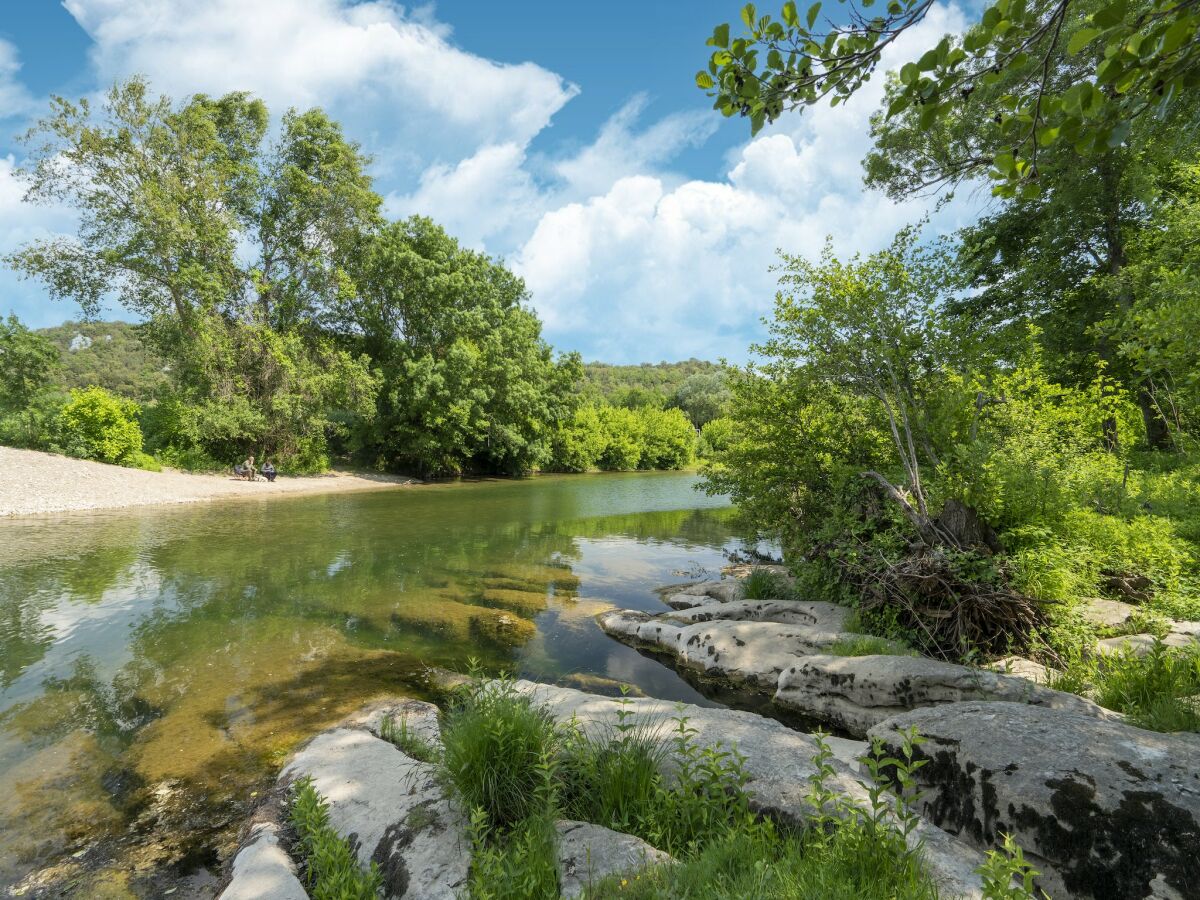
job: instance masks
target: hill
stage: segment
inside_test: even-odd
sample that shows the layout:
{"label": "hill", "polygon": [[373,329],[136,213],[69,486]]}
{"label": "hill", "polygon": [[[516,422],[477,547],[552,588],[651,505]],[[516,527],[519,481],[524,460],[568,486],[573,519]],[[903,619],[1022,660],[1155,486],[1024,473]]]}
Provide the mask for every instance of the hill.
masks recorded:
{"label": "hill", "polygon": [[80,388],[95,384],[121,395],[140,401],[148,400],[166,380],[163,362],[152,354],[142,342],[134,325],[124,322],[68,322],[62,325],[38,330],[40,334],[50,339],[61,350],[63,369],[61,380],[66,388]]}
{"label": "hill", "polygon": [[598,362],[585,363],[583,387],[584,392],[593,394],[611,402],[627,394],[630,390],[637,389],[654,392],[669,400],[684,381],[692,375],[718,373],[725,370],[720,364],[694,359],[671,363],[665,362],[628,365],[615,365]]}

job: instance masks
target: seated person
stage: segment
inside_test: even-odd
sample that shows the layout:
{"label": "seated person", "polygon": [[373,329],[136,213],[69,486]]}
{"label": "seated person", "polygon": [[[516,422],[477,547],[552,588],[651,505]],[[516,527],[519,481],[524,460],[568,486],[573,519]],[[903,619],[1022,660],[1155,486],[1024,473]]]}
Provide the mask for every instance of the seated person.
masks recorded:
{"label": "seated person", "polygon": [[246,474],[245,468],[243,464],[239,463],[234,465],[233,470],[233,474],[238,478],[244,478]]}
{"label": "seated person", "polygon": [[242,465],[244,470],[243,474],[246,480],[254,480],[256,471],[254,463],[256,458],[251,454],[244,462]]}
{"label": "seated person", "polygon": [[277,472],[272,463],[268,460],[265,460],[262,466],[261,471],[268,481],[269,482],[274,482]]}

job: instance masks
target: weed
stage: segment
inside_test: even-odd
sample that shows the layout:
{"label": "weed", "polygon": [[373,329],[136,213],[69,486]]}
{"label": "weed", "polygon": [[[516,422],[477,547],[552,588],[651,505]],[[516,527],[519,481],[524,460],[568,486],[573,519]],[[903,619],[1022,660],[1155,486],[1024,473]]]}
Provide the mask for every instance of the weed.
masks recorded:
{"label": "weed", "polygon": [[[1002,848],[988,851],[985,863],[977,870],[982,877],[985,900],[1031,900],[1035,897],[1033,880],[1039,874],[1024,858],[1022,849],[1009,834],[1004,834]],[[1041,897],[1046,898],[1046,894],[1042,892]]]}
{"label": "weed", "polygon": [[349,843],[338,835],[329,822],[328,806],[315,789],[310,779],[305,778],[296,783],[289,818],[297,836],[299,852],[303,862],[304,877],[309,896],[315,900],[376,900],[383,883],[382,875],[373,861],[366,871],[361,868]]}
{"label": "weed", "polygon": [[880,637],[873,635],[857,635],[853,637],[840,639],[828,647],[825,652],[830,655],[852,657],[874,655],[898,655],[913,656],[918,655],[916,651],[903,642]]}
{"label": "weed", "polygon": [[379,732],[380,738],[391,743],[412,759],[429,763],[435,762],[439,755],[436,746],[409,730],[407,718],[401,718],[398,723],[391,714],[382,717]]}
{"label": "weed", "polygon": [[786,578],[782,575],[770,569],[755,567],[741,582],[744,599],[754,600],[789,599],[792,595],[792,590]]}

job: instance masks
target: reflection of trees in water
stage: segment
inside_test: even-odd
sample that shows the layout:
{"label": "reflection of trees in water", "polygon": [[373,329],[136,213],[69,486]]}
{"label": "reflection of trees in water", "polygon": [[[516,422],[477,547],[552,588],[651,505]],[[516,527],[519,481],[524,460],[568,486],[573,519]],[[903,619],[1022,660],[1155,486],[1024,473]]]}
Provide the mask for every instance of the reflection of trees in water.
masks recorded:
{"label": "reflection of trees in water", "polygon": [[[70,671],[45,679],[40,697],[9,710],[0,726],[34,746],[90,732],[113,754],[115,771],[132,772],[148,789],[167,780],[180,785],[191,805],[211,821],[238,821],[248,794],[299,740],[381,693],[419,693],[413,677],[423,663],[464,669],[471,656],[491,670],[513,664],[514,650],[534,634],[527,622],[555,596],[574,595],[579,583],[569,567],[582,556],[578,539],[615,535],[719,546],[731,537],[723,510],[645,513],[563,521],[552,514],[569,511],[567,503],[527,504],[514,516],[510,500],[519,493],[506,487],[501,497],[473,506],[465,492],[437,522],[376,500],[232,505],[146,516],[140,527],[99,522],[82,527],[75,553],[0,571],[0,675],[6,685],[47,651],[54,638],[41,623],[42,613],[56,604],[94,601],[135,570],[154,576],[127,586],[141,604],[128,649],[130,658],[111,680],[102,680],[85,657]],[[201,829],[194,840],[210,840],[212,831]]]}

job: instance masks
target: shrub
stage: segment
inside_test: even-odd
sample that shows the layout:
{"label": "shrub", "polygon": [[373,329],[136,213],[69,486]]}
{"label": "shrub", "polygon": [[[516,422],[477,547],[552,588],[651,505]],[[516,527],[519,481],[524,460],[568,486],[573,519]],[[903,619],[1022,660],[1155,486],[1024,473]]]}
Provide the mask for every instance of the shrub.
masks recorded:
{"label": "shrub", "polygon": [[779,573],[766,568],[756,567],[742,581],[741,585],[744,598],[750,600],[784,599],[791,596],[792,590],[786,578]]}
{"label": "shrub", "polygon": [[637,411],[619,407],[604,406],[599,408],[599,418],[605,432],[605,447],[597,462],[600,469],[611,471],[626,471],[636,469],[643,455],[645,434],[643,420]]}
{"label": "shrub", "polygon": [[68,455],[110,463],[125,464],[142,450],[142,434],[136,418],[140,409],[136,403],[115,396],[101,388],[93,386],[82,390],[72,390],[68,401],[60,410],[56,425],[58,444]]}
{"label": "shrub", "polygon": [[705,423],[701,429],[699,451],[702,456],[726,453],[735,440],[737,432],[737,427],[733,419],[726,417],[720,417]]}
{"label": "shrub", "polygon": [[310,779],[303,779],[296,784],[289,819],[296,834],[299,853],[303,862],[303,873],[309,896],[314,900],[376,900],[384,880],[374,861],[366,872],[361,868],[349,843],[338,835],[329,823],[328,808],[313,786]]}
{"label": "shrub", "polygon": [[596,407],[590,404],[585,404],[576,409],[570,420],[560,425],[553,434],[550,443],[551,458],[547,466],[549,470],[565,472],[583,472],[595,467],[606,447],[607,439],[602,421]]}
{"label": "shrub", "polygon": [[442,729],[442,767],[445,778],[467,808],[483,810],[487,829],[504,831],[544,809],[543,794],[547,778],[543,766],[555,757],[559,735],[548,712],[517,692],[512,682],[506,679],[490,682],[474,679],[452,699]]}

